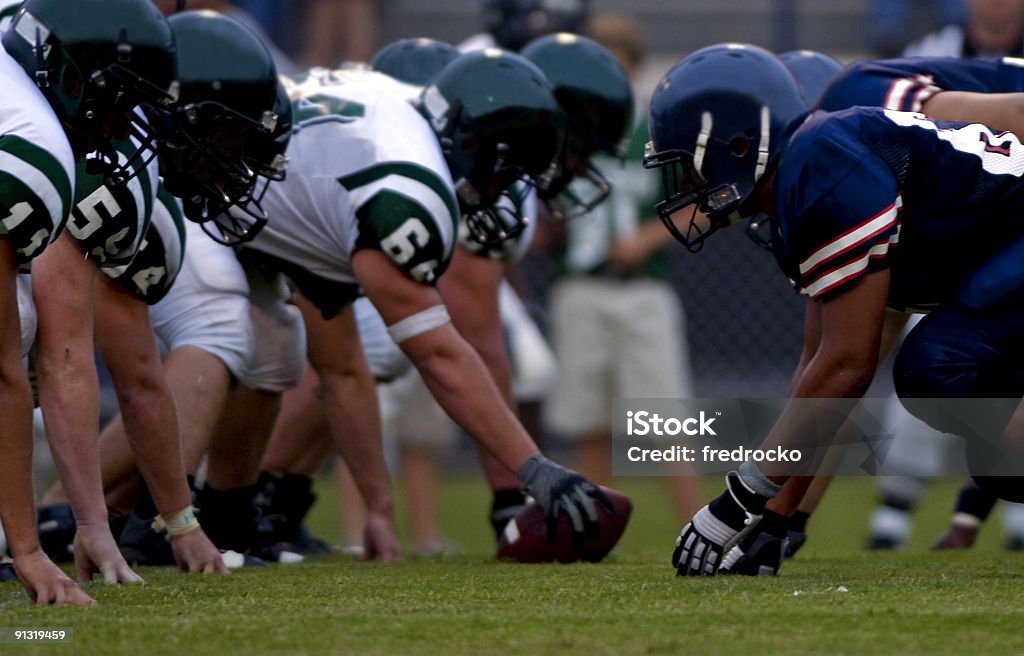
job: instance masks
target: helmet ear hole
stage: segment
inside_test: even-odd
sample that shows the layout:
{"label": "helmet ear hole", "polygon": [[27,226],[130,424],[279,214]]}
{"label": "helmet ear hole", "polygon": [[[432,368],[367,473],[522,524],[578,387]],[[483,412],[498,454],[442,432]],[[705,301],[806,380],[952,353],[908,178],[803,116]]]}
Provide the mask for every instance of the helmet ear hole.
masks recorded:
{"label": "helmet ear hole", "polygon": [[729,149],[731,154],[737,158],[741,158],[745,156],[749,149],[750,141],[748,137],[744,135],[740,135],[733,138],[729,143]]}

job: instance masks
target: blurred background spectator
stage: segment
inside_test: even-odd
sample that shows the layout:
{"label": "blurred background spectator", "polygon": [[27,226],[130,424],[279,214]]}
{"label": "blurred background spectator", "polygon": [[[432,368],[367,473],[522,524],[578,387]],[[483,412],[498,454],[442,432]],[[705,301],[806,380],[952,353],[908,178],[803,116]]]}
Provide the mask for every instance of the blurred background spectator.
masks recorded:
{"label": "blurred background spectator", "polygon": [[950,56],[963,58],[1013,56],[1021,57],[1024,53],[1024,0],[965,0],[966,15],[962,22],[953,22],[907,46],[903,54],[907,56]]}

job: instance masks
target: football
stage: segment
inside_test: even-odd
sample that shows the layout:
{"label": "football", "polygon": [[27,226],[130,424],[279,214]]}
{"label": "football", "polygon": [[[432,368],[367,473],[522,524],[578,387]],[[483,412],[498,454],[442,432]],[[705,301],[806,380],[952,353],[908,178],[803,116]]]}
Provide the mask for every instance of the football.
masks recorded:
{"label": "football", "polygon": [[531,503],[521,509],[506,526],[499,543],[497,555],[499,559],[524,563],[536,563],[555,562],[563,563],[580,562],[599,562],[613,549],[624,532],[632,512],[632,503],[627,496],[611,488],[601,487],[613,505],[615,511],[609,514],[601,504],[596,504],[599,530],[593,535],[578,537],[574,535],[570,518],[564,513],[559,514],[555,542],[549,543],[546,539],[546,526],[544,512],[539,504]]}

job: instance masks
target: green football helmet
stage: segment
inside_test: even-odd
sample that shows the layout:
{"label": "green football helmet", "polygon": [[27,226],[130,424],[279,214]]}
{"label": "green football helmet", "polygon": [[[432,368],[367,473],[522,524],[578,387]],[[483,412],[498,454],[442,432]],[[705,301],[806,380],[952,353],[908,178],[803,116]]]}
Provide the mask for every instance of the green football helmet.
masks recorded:
{"label": "green football helmet", "polygon": [[[25,0],[3,37],[3,46],[35,82],[61,122],[76,158],[89,157],[115,185],[135,175],[138,158],[155,151],[155,144],[147,125],[133,110],[136,106],[171,107],[177,98],[175,42],[170,26],[150,0]],[[119,166],[111,142],[112,134],[123,122],[131,125],[133,137],[141,144],[135,156]]]}
{"label": "green football helmet", "polygon": [[186,217],[203,225],[205,231],[220,243],[231,244],[252,239],[266,221],[266,215],[252,195],[262,165],[272,166],[271,161],[259,162],[266,154],[259,150],[275,138],[279,117],[274,107],[278,104],[278,82],[274,63],[266,47],[250,30],[235,20],[212,11],[186,11],[172,16],[168,19],[178,43],[179,101],[172,111],[156,111],[152,117],[161,137],[161,169],[166,189],[181,199]]}
{"label": "green football helmet", "polygon": [[551,86],[540,70],[521,56],[498,49],[462,54],[446,66],[432,85],[424,89],[420,98],[420,110],[428,120],[439,140],[453,179],[461,211],[472,238],[487,245],[517,236],[527,224],[519,212],[509,212],[493,207],[510,185],[520,179],[526,179],[541,188],[548,187],[565,135],[565,116],[554,97]]}
{"label": "green football helmet", "polygon": [[449,44],[429,38],[412,38],[399,40],[384,47],[375,54],[369,63],[372,69],[387,75],[401,82],[416,86],[424,86],[432,81],[451,61],[459,56],[459,50]]}
{"label": "green football helmet", "polygon": [[239,198],[236,205],[228,208],[223,214],[215,219],[222,243],[237,243],[251,240],[266,223],[266,215],[262,208],[261,203],[271,182],[285,180],[288,161],[286,153],[293,129],[293,107],[284,83],[279,82],[274,108],[277,123],[272,131],[252,134],[245,146],[245,164],[259,177],[249,196]]}
{"label": "green football helmet", "polygon": [[611,184],[590,161],[591,155],[599,152],[621,158],[624,153],[624,139],[631,124],[633,112],[633,95],[627,75],[609,51],[589,38],[567,33],[560,33],[539,38],[526,46],[521,54],[535,64],[546,76],[553,86],[555,96],[568,118],[567,138],[559,159],[559,166],[550,186],[539,190],[540,197],[547,201],[558,200],[559,212],[567,217],[585,214],[605,199],[611,191]]}

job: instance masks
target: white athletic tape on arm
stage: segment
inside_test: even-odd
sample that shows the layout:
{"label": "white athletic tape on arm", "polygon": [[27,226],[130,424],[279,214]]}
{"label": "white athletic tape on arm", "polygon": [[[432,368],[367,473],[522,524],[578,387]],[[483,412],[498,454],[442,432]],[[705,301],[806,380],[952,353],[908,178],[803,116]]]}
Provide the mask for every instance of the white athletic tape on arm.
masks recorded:
{"label": "white athletic tape on arm", "polygon": [[388,333],[397,345],[409,339],[440,327],[450,322],[450,317],[445,305],[435,305],[410,316],[392,325],[387,327]]}
{"label": "white athletic tape on arm", "polygon": [[194,508],[190,505],[182,510],[171,514],[166,517],[157,515],[153,522],[153,527],[157,532],[166,529],[168,536],[175,537],[190,534],[201,527],[195,515]]}

